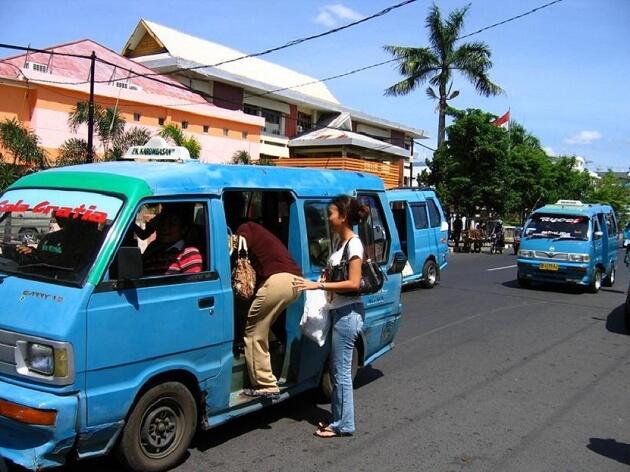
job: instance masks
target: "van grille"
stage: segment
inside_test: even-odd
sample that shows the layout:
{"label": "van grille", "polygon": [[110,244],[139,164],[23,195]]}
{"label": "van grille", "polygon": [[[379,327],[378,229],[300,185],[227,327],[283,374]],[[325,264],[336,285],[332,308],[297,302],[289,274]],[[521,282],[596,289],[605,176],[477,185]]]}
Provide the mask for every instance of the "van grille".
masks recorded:
{"label": "van grille", "polygon": [[16,370],[15,357],[15,353],[17,337],[14,333],[0,330],[0,373],[15,374]]}
{"label": "van grille", "polygon": [[567,253],[561,253],[541,251],[535,251],[535,257],[538,259],[550,259],[562,261],[568,261],[569,259],[569,254]]}

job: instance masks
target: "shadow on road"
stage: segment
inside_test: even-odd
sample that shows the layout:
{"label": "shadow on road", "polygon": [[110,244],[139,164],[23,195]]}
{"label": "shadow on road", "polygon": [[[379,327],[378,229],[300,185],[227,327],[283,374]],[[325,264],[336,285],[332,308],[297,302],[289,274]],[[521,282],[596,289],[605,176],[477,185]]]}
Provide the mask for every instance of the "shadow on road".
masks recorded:
{"label": "shadow on road", "polygon": [[354,388],[358,389],[380,378],[384,375],[381,371],[370,366],[367,366],[360,369],[357,373],[356,377],[354,381]]}
{"label": "shadow on road", "polygon": [[628,335],[625,324],[625,313],[624,315],[625,308],[623,304],[616,308],[607,316],[606,323],[606,329],[610,332],[617,334]]}
{"label": "shadow on road", "polygon": [[547,292],[569,294],[583,294],[584,290],[581,286],[558,284],[544,284],[534,283],[528,288],[520,286],[516,279],[515,279],[501,283],[501,285],[507,288],[517,289],[525,292],[530,291]]}
{"label": "shadow on road", "polygon": [[590,450],[596,453],[626,465],[630,465],[630,444],[619,442],[613,439],[590,438],[589,443],[586,447]]}

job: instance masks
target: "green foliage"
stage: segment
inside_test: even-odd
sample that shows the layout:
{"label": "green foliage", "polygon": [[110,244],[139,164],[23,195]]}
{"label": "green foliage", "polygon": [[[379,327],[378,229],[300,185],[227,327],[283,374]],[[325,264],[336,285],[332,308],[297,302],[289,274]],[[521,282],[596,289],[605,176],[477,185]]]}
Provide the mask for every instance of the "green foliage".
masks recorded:
{"label": "green foliage", "polygon": [[88,151],[88,145],[86,140],[79,138],[68,138],[59,149],[59,154],[55,162],[55,166],[65,166],[82,164],[86,162]]}
{"label": "green foliage", "polygon": [[191,158],[197,159],[200,157],[201,149],[201,145],[194,136],[186,136],[178,125],[170,122],[169,124],[163,125],[159,133],[160,136],[170,141],[177,146],[182,146],[188,149]]}
{"label": "green foliage", "polygon": [[438,150],[428,165],[431,170],[430,183],[435,186],[442,199],[457,211],[471,215],[480,207],[502,214],[507,208],[509,201],[503,193],[508,186],[507,178],[508,174],[508,147],[507,132],[490,124],[493,116],[480,110],[468,110],[460,115],[448,129],[448,139]]}
{"label": "green foliage", "polygon": [[255,165],[266,166],[276,166],[276,159],[275,159],[262,156],[260,157],[259,157],[258,161],[254,162]]}
{"label": "green foliage", "polygon": [[21,167],[15,164],[10,163],[0,162],[0,192],[2,192],[14,182],[21,177],[24,173],[24,168]]}
{"label": "green foliage", "polygon": [[488,73],[492,66],[490,49],[484,42],[472,42],[456,45],[457,39],[463,31],[464,19],[469,7],[453,10],[447,19],[443,19],[438,6],[434,4],[429,10],[425,24],[429,34],[429,47],[416,48],[388,45],[383,48],[399,60],[399,72],[405,78],[385,90],[385,95],[406,95],[427,82],[431,85],[425,90],[428,97],[438,101],[439,116],[438,139],[438,147],[445,141],[445,119],[448,102],[459,95],[459,90],[452,91],[453,81],[453,71],[457,70],[473,84],[477,92],[485,97],[501,94],[503,90],[489,79]]}
{"label": "green foliage", "polygon": [[624,182],[618,179],[610,169],[597,181],[588,193],[587,200],[591,202],[603,203],[611,205],[614,209],[619,219],[624,222],[629,218],[628,209],[630,206],[630,188],[626,187]]}
{"label": "green foliage", "polygon": [[33,131],[26,127],[17,119],[13,118],[3,120],[0,124],[0,144],[10,156],[14,165],[21,164],[29,167],[40,168],[46,167],[47,161],[45,151],[39,145],[39,138]]}
{"label": "green foliage", "polygon": [[151,137],[151,133],[148,129],[141,127],[133,127],[116,137],[112,140],[112,147],[107,157],[107,160],[120,160],[130,147],[135,146],[144,146]]}
{"label": "green foliage", "polygon": [[250,155],[247,151],[241,150],[240,151],[236,151],[232,156],[231,161],[233,164],[246,164],[244,165],[252,164],[252,159]]}

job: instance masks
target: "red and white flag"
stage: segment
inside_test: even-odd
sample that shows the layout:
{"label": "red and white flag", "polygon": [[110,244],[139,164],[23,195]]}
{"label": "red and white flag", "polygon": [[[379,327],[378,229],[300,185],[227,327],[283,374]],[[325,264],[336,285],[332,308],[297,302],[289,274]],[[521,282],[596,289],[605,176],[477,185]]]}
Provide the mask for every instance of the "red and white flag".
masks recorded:
{"label": "red and white flag", "polygon": [[491,122],[491,124],[492,124],[499,127],[509,127],[510,115],[510,111],[508,108],[508,111],[503,115]]}

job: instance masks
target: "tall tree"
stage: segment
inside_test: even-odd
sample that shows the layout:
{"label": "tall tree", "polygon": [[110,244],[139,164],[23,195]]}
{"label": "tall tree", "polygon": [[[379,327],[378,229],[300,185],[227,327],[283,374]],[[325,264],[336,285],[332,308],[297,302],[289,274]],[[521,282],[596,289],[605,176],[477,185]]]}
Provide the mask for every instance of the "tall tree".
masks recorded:
{"label": "tall tree", "polygon": [[[124,133],[125,124],[125,120],[116,108],[105,108],[95,103],[94,112],[95,131],[98,136],[103,148],[104,157],[107,158],[112,141]],[[85,101],[77,102],[75,107],[68,117],[68,125],[73,132],[76,132],[79,126],[88,123],[89,109],[89,103]]]}
{"label": "tall tree", "polygon": [[176,124],[171,123],[163,125],[159,133],[160,136],[171,141],[177,146],[182,146],[188,149],[191,158],[198,159],[200,156],[201,150],[201,146],[197,139],[193,136],[186,136],[184,132]]}
{"label": "tall tree", "polygon": [[456,69],[473,84],[478,93],[484,96],[491,96],[501,94],[503,90],[489,79],[488,72],[492,66],[490,49],[484,42],[473,42],[456,44],[464,25],[464,19],[469,7],[453,10],[444,21],[438,6],[434,4],[430,9],[425,24],[428,30],[430,46],[419,48],[388,45],[383,48],[399,59],[399,72],[405,78],[385,90],[385,94],[395,96],[408,94],[427,81],[430,86],[426,88],[426,94],[432,99],[438,101],[439,118],[438,131],[438,148],[445,141],[446,116],[448,101],[460,94],[458,90],[453,91],[453,73]]}
{"label": "tall tree", "polygon": [[609,204],[613,207],[620,221],[625,222],[629,215],[628,209],[630,209],[630,188],[626,186],[624,182],[619,179],[610,169],[609,171],[602,175],[600,179],[594,183],[593,187],[589,192],[587,198],[589,202],[596,202]]}

